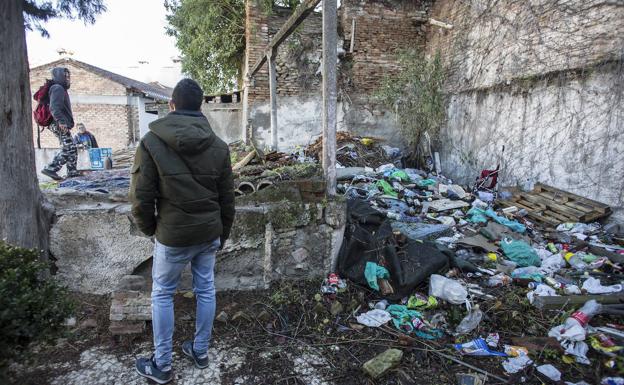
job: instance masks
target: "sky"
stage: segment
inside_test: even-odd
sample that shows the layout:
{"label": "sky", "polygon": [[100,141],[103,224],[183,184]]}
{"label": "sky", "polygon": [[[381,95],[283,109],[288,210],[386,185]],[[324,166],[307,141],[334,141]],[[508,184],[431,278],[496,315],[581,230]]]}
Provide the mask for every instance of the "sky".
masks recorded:
{"label": "sky", "polygon": [[95,24],[86,26],[82,21],[72,21],[65,19],[56,19],[44,24],[51,37],[45,38],[35,31],[26,31],[27,45],[30,68],[60,59],[57,50],[62,49],[73,52],[72,58],[144,82],[157,81],[172,88],[182,76],[179,63],[174,63],[172,59],[180,56],[179,50],[175,46],[175,39],[165,34],[166,18],[166,12],[163,0],[104,0],[108,10],[97,17]]}

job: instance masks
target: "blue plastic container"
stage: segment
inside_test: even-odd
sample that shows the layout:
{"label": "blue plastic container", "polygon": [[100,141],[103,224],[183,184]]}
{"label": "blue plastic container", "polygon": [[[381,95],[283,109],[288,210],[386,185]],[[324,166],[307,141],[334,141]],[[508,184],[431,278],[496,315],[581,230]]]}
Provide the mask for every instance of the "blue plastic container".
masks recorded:
{"label": "blue plastic container", "polygon": [[94,148],[89,150],[89,154],[91,169],[104,169],[105,162],[108,157],[112,157],[112,148]]}

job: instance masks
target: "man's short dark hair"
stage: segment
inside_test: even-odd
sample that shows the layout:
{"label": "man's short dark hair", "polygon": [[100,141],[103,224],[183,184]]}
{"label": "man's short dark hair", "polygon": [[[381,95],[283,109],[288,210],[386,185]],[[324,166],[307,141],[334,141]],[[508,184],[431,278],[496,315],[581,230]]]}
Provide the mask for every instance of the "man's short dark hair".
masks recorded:
{"label": "man's short dark hair", "polygon": [[201,105],[203,101],[204,95],[202,89],[196,81],[187,78],[179,81],[173,90],[172,97],[172,102],[174,103],[177,110],[188,110],[197,111],[201,109]]}

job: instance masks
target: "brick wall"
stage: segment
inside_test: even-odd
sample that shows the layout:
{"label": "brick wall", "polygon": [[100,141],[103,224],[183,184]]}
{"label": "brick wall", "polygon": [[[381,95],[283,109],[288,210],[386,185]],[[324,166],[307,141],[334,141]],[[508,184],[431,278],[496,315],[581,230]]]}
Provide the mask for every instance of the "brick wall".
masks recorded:
{"label": "brick wall", "polygon": [[[342,49],[349,51],[352,32],[352,19],[356,19],[354,52],[348,52],[341,60],[339,71],[341,87],[349,85],[349,94],[353,96],[363,95],[368,96],[375,92],[385,75],[398,70],[397,55],[400,50],[412,47],[424,50],[426,29],[424,25],[430,1],[399,0],[383,1],[343,0],[339,12],[339,33],[342,38]],[[276,60],[278,95],[291,96],[321,93],[321,81],[320,68],[322,49],[322,18],[320,13],[311,13],[293,35],[280,46]],[[246,7],[246,54],[248,67],[253,66],[272,37],[290,16],[291,10],[276,8],[271,15],[265,14],[255,1],[248,1]],[[269,100],[268,69],[266,63],[257,74],[249,90],[249,103]]]}
{"label": "brick wall", "polygon": [[[357,0],[343,0],[339,13],[339,29],[342,33],[344,48],[347,53],[345,60],[352,64],[344,67],[340,74],[342,78],[341,84],[348,84],[351,90],[357,95],[369,95],[373,94],[387,75],[398,71],[397,54],[402,50],[409,48],[424,50],[426,29],[424,23],[429,2],[403,0],[382,2]],[[353,19],[355,20],[354,52],[349,52],[351,44]]]}
{"label": "brick wall", "polygon": [[[320,93],[321,76],[317,73],[321,61],[322,19],[320,13],[311,13],[298,29],[280,46],[276,60],[277,74],[277,91],[279,96],[289,96],[316,93]],[[276,7],[271,14],[266,14],[254,0],[246,2],[246,55],[248,66],[252,67],[261,56],[266,46],[293,12],[289,9]],[[268,65],[264,64],[262,68],[254,77],[253,85],[249,90],[248,97],[251,105],[256,101],[264,101],[269,99]]]}
{"label": "brick wall", "polygon": [[[138,114],[135,106],[131,106],[115,104],[84,104],[72,102],[72,107],[75,123],[84,123],[88,130],[95,135],[100,147],[110,147],[114,149],[126,148],[132,138],[133,120],[138,130]],[[98,96],[127,96],[127,91],[124,86],[110,80],[87,71],[68,61],[62,65],[70,69],[71,75],[70,100],[75,95]],[[53,66],[42,66],[31,69],[30,76],[31,92],[33,95],[45,81],[51,77],[50,71]],[[59,148],[59,142],[50,131],[46,129],[41,133],[41,148]],[[37,127],[33,120],[33,139],[36,147]],[[33,99],[33,111],[37,103]],[[77,130],[73,128],[72,135],[76,134]]]}

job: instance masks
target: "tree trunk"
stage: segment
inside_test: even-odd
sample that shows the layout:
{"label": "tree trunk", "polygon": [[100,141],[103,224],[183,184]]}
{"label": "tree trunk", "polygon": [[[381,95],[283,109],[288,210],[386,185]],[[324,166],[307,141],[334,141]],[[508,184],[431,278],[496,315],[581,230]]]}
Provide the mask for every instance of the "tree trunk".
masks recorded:
{"label": "tree trunk", "polygon": [[0,67],[0,142],[0,238],[13,245],[41,250],[43,258],[47,256],[48,242],[49,218],[43,204],[43,197],[39,188],[36,173],[32,125],[32,114],[30,86],[24,23],[22,9],[24,0],[1,0],[0,5]]}

